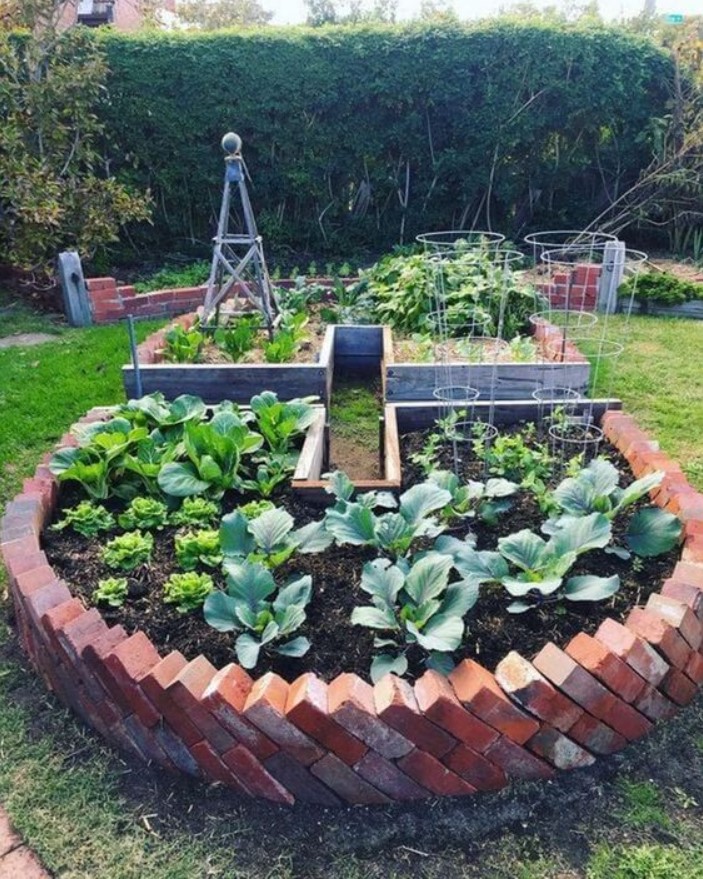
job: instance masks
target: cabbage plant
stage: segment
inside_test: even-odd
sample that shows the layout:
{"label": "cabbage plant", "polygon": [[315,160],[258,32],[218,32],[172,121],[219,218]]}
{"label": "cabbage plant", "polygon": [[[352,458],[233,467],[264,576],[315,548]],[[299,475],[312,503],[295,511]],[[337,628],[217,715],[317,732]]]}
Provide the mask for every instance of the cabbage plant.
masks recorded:
{"label": "cabbage plant", "polygon": [[406,651],[415,644],[427,652],[426,665],[446,672],[453,666],[449,654],[460,645],[464,632],[463,617],[476,602],[479,590],[477,584],[464,580],[449,584],[449,577],[453,564],[452,557],[429,551],[411,564],[402,558],[394,565],[387,559],[379,558],[364,565],[360,587],[371,596],[372,605],[354,608],[351,619],[353,624],[371,628],[381,633],[375,637],[374,646],[382,651],[374,657],[370,671],[371,678],[375,682],[386,673],[404,674],[408,667]]}
{"label": "cabbage plant", "polygon": [[510,508],[511,503],[507,498],[517,492],[518,485],[503,478],[489,478],[486,482],[472,481],[462,483],[458,476],[450,471],[435,471],[429,474],[429,481],[450,492],[451,500],[440,512],[440,519],[450,522],[456,519],[477,517],[490,524],[496,524],[499,515]]}
{"label": "cabbage plant", "polygon": [[291,657],[300,657],[310,649],[310,642],[306,637],[300,636],[287,640],[306,620],[305,609],[312,596],[312,581],[309,575],[297,577],[278,587],[270,570],[260,563],[242,560],[227,564],[227,580],[226,591],[215,591],[206,598],[204,605],[205,621],[218,631],[239,633],[234,645],[239,663],[248,670],[256,666],[261,650]]}

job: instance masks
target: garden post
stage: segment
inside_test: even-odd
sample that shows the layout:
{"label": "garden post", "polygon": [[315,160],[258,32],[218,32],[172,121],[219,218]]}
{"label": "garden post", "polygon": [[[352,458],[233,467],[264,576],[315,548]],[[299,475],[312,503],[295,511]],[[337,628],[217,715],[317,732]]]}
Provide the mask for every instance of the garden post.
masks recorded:
{"label": "garden post", "polygon": [[58,271],[63,295],[64,309],[69,322],[72,326],[88,326],[92,324],[92,318],[86,283],[84,277],[80,257],[76,251],[68,251],[58,254]]}
{"label": "garden post", "polygon": [[625,243],[620,241],[612,241],[605,244],[598,289],[596,308],[598,312],[614,313],[617,307],[618,289],[623,280],[625,260]]}

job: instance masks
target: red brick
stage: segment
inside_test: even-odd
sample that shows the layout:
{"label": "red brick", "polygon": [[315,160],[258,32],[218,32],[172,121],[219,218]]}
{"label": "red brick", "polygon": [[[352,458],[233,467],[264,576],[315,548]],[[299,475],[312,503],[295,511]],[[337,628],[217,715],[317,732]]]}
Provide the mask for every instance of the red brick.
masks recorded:
{"label": "red brick", "polygon": [[374,701],[373,688],[355,674],[341,674],[331,682],[328,689],[329,709],[333,719],[358,738],[385,757],[394,758],[407,754],[413,747],[412,743],[377,717]]}
{"label": "red brick", "polygon": [[103,661],[104,670],[100,677],[110,690],[127,708],[136,713],[142,722],[150,728],[161,720],[161,714],[139,686],[140,681],[156,666],[160,663],[161,658],[151,642],[144,633],[138,632],[122,641],[105,654]]}
{"label": "red brick", "polygon": [[144,726],[135,715],[129,715],[123,719],[125,729],[147,763],[153,763],[174,772],[176,768],[155,737],[152,730]]}
{"label": "red brick", "polygon": [[181,669],[167,686],[167,694],[189,719],[200,731],[209,744],[221,754],[235,745],[235,740],[219,723],[203,704],[203,695],[216,670],[204,656],[199,656]]}
{"label": "red brick", "polygon": [[416,681],[414,690],[418,705],[425,716],[459,740],[479,752],[484,752],[488,746],[498,738],[498,732],[463,707],[457,698],[452,687],[447,679],[437,672],[430,670]]}
{"label": "red brick", "polygon": [[631,611],[626,620],[625,625],[632,631],[653,645],[665,658],[672,665],[680,669],[685,668],[690,656],[690,648],[684,639],[675,628],[655,614],[641,608],[636,607]]}
{"label": "red brick", "polygon": [[[17,557],[13,558],[8,561],[7,568],[8,577],[12,585],[16,585],[16,578],[21,575],[30,573],[37,569],[41,569],[49,565],[46,555],[42,550],[25,556]],[[54,580],[56,576],[54,572]]]}
{"label": "red brick", "polygon": [[664,581],[661,591],[662,595],[672,598],[682,602],[692,609],[699,620],[703,620],[703,588],[679,578],[673,577]]}
{"label": "red brick", "polygon": [[5,538],[5,535],[0,536],[0,549],[6,565],[10,564],[12,559],[26,557],[27,555],[34,554],[40,551],[39,538],[33,534],[28,535],[19,537],[9,537]]}
{"label": "red brick", "polygon": [[255,756],[243,745],[238,744],[222,755],[222,760],[232,771],[240,782],[248,791],[251,795],[264,798],[279,803],[290,805],[294,804],[294,796],[269,773]]}
{"label": "red brick", "polygon": [[87,643],[108,631],[107,626],[98,610],[92,607],[85,613],[66,624],[57,634],[58,639],[68,660],[75,665],[80,662],[82,650]]}
{"label": "red brick", "polygon": [[694,534],[687,537],[684,542],[684,546],[681,557],[684,561],[691,562],[703,562],[703,535]]}
{"label": "red brick", "polygon": [[[582,709],[557,689],[533,665],[515,651],[511,651],[496,667],[496,679],[506,692],[533,714],[562,731],[568,730],[582,714]],[[533,734],[540,728],[537,724]]]}
{"label": "red brick", "polygon": [[568,654],[550,642],[541,649],[533,661],[536,668],[579,705],[599,719],[604,720],[613,713],[615,707],[620,701],[593,676],[572,659]]}
{"label": "red brick", "polygon": [[186,746],[181,739],[173,730],[168,723],[162,723],[153,728],[151,732],[156,740],[173,763],[183,772],[192,776],[199,777],[201,773],[199,766]]}
{"label": "red brick", "polygon": [[684,706],[689,704],[695,696],[697,692],[697,686],[682,672],[677,669],[672,668],[660,685],[660,690],[670,699],[677,704]]}
{"label": "red brick", "polygon": [[249,675],[238,665],[231,664],[216,672],[203,694],[202,701],[225,729],[239,742],[247,748],[260,760],[266,759],[278,750],[278,745],[245,718],[243,713],[246,700],[252,686],[252,681]]}
{"label": "red brick", "polygon": [[548,725],[544,725],[527,743],[527,747],[536,754],[546,760],[558,769],[568,770],[580,768],[593,764],[596,760],[591,754],[573,741],[565,736],[556,729]]}
{"label": "red brick", "polygon": [[415,749],[398,761],[398,766],[422,786],[438,796],[447,796],[468,795],[476,792],[476,788],[446,767],[433,756],[421,750]]}
{"label": "red brick", "polygon": [[499,790],[507,784],[507,778],[504,771],[494,763],[465,744],[461,743],[456,746],[449,754],[445,755],[442,762],[450,769],[458,774],[478,790],[483,791]]}
{"label": "red brick", "polygon": [[64,625],[87,611],[81,602],[77,599],[72,598],[60,605],[53,607],[46,611],[41,619],[41,623],[48,636],[50,642],[54,649],[58,650],[58,644],[55,633]]}
{"label": "red brick", "polygon": [[459,664],[450,675],[449,679],[460,702],[468,709],[497,730],[517,743],[522,745],[539,727],[538,723],[514,704],[500,687],[493,674],[474,661],[466,659]]}
{"label": "red brick", "polygon": [[420,748],[440,758],[456,746],[457,740],[424,717],[419,707],[412,686],[407,682],[390,674],[385,676],[374,686],[374,699],[378,716]]}
{"label": "red brick", "polygon": [[703,589],[703,565],[690,562],[680,561],[676,564],[671,578],[680,579],[685,582]]}
{"label": "red brick", "polygon": [[276,674],[268,673],[254,683],[246,701],[244,711],[245,717],[288,753],[305,766],[309,766],[324,755],[324,750],[308,736],[286,718],[285,708],[288,691],[288,684]]}
{"label": "red brick", "polygon": [[24,607],[36,626],[47,611],[62,604],[71,601],[71,595],[66,585],[61,581],[56,580],[43,587],[35,591],[24,600]]}
{"label": "red brick", "polygon": [[602,622],[594,637],[635,670],[647,682],[656,687],[668,672],[669,666],[665,661],[647,642],[640,638],[632,631],[614,620],[608,618]]}
{"label": "red brick", "polygon": [[241,794],[248,795],[248,790],[238,779],[235,774],[222,760],[216,751],[205,741],[201,741],[191,747],[191,753],[198,764],[205,780],[212,782],[218,782],[234,789]]}
{"label": "red brick", "polygon": [[297,679],[289,688],[285,708],[285,714],[292,723],[333,752],[345,762],[350,765],[357,763],[369,749],[366,745],[333,720],[329,715],[328,694],[327,684],[311,672]]}
{"label": "red brick", "polygon": [[346,802],[358,805],[365,805],[384,804],[390,802],[389,797],[382,793],[366,781],[341,760],[332,754],[328,754],[310,767],[310,772],[322,781]]}
{"label": "red brick", "polygon": [[492,744],[486,752],[486,757],[497,764],[512,778],[527,780],[547,779],[553,777],[554,771],[548,763],[505,736],[501,736],[497,741]]}
{"label": "red brick", "polygon": [[566,647],[566,653],[626,702],[631,702],[643,691],[645,684],[644,680],[631,668],[603,644],[585,633],[579,633],[569,643]]}
{"label": "red brick", "polygon": [[569,737],[573,739],[587,749],[599,755],[609,755],[623,749],[627,744],[627,740],[610,727],[585,712],[580,719],[568,732]]}
{"label": "red brick", "polygon": [[647,603],[646,610],[659,617],[677,630],[693,650],[698,650],[703,642],[703,629],[700,622],[693,611],[684,603],[674,598],[654,593],[649,596]]}
{"label": "red brick", "polygon": [[396,765],[382,757],[374,751],[368,751],[353,769],[376,789],[392,800],[405,801],[426,798],[432,795],[427,789],[422,787],[398,769]]}
{"label": "red brick", "polygon": [[279,751],[264,761],[264,766],[271,775],[293,795],[296,801],[311,803],[324,806],[339,806],[342,801],[324,784],[318,779],[311,775],[310,771],[293,758],[283,751]]}
{"label": "red brick", "polygon": [[654,723],[671,718],[675,715],[678,709],[676,705],[663,695],[656,689],[650,685],[646,685],[644,692],[635,700],[634,707]]}
{"label": "red brick", "polygon": [[697,652],[693,652],[685,669],[684,668],[684,673],[698,686],[703,683],[703,655]]}
{"label": "red brick", "polygon": [[202,731],[173,699],[167,689],[177,676],[187,665],[185,658],[179,652],[175,651],[168,655],[142,677],[139,683],[145,694],[161,713],[170,725],[175,735],[182,740],[185,745],[190,746],[205,738]]}

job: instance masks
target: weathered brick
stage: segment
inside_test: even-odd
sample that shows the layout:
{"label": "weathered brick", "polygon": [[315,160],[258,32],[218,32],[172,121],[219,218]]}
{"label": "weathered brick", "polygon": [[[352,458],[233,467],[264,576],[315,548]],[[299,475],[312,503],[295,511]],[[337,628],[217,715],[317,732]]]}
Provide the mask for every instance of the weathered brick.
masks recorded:
{"label": "weathered brick", "polygon": [[465,744],[460,743],[448,754],[444,756],[442,762],[450,769],[458,774],[479,791],[499,790],[507,784],[507,778],[504,771],[494,763]]}
{"label": "weathered brick", "polygon": [[548,763],[505,736],[501,737],[486,750],[486,757],[497,764],[512,778],[527,780],[547,779],[553,777],[555,771]]}
{"label": "weathered brick", "polygon": [[559,769],[568,770],[585,767],[595,762],[595,757],[575,742],[561,733],[555,728],[545,724],[526,744],[529,749]]}
{"label": "weathered brick", "polygon": [[452,771],[431,755],[419,749],[415,749],[398,760],[398,765],[402,771],[413,778],[420,785],[438,796],[454,796],[471,794],[476,792],[476,788]]}
{"label": "weathered brick", "polygon": [[285,708],[288,691],[288,684],[276,674],[268,673],[254,683],[245,703],[244,714],[249,721],[260,729],[273,741],[302,764],[308,766],[321,758],[325,751],[312,739],[286,718]]}
{"label": "weathered brick", "polygon": [[173,651],[147,672],[139,681],[140,686],[146,695],[166,720],[172,729],[173,733],[188,747],[205,738],[199,727],[195,725],[188,715],[174,700],[167,689],[177,676],[187,665],[185,658],[177,651]]}
{"label": "weathered brick", "polygon": [[62,626],[86,612],[86,610],[82,603],[77,599],[72,599],[49,609],[43,615],[41,621],[42,626],[47,635],[47,637],[54,650],[58,650],[58,642],[56,638],[56,633]]}
{"label": "weathered brick", "polygon": [[355,674],[341,674],[330,683],[328,691],[329,709],[333,719],[358,738],[385,757],[394,758],[408,753],[413,747],[412,743],[377,717],[374,701],[373,688]]}
{"label": "weathered brick", "polygon": [[548,643],[542,648],[534,659],[534,663],[537,668],[576,703],[596,717],[607,722],[607,718],[614,715],[616,707],[622,703],[611,691],[606,688],[593,676],[553,643]]}
{"label": "weathered brick", "polygon": [[177,768],[189,775],[197,777],[201,774],[199,766],[182,740],[166,722],[152,728],[153,736]]}
{"label": "weathered brick", "polygon": [[54,580],[49,584],[35,591],[24,599],[24,607],[35,626],[39,625],[41,619],[47,611],[71,600],[71,595],[66,585],[62,581]]}
{"label": "weathered brick", "polygon": [[659,687],[662,692],[676,704],[684,706],[689,704],[695,696],[697,692],[697,686],[681,671],[672,667],[669,672]]}
{"label": "weathered brick", "polygon": [[685,669],[684,668],[684,673],[698,686],[703,683],[703,655],[698,652],[693,652]]}
{"label": "weathered brick", "polygon": [[385,676],[374,686],[374,700],[379,717],[420,748],[440,758],[456,746],[457,740],[422,715],[411,684],[391,674]]}
{"label": "weathered brick", "polygon": [[674,627],[658,616],[646,610],[636,607],[630,613],[625,622],[626,627],[653,645],[665,658],[672,665],[680,669],[684,669],[690,656],[690,647]]}
{"label": "weathered brick", "polygon": [[329,716],[328,693],[327,684],[311,672],[303,675],[290,685],[285,706],[285,714],[291,722],[334,753],[348,764],[353,765],[359,761],[368,750],[367,746]]}
{"label": "weathered brick", "polygon": [[649,596],[646,607],[647,611],[661,618],[676,629],[693,650],[698,650],[703,642],[703,629],[699,620],[693,611],[687,604],[669,596],[654,593]]}
{"label": "weathered brick", "polygon": [[204,656],[199,656],[181,669],[167,686],[167,695],[199,730],[208,743],[221,754],[235,745],[235,740],[219,723],[203,703],[203,696],[216,671]]}
{"label": "weathered brick", "polygon": [[446,678],[437,672],[430,670],[416,681],[414,690],[418,705],[425,716],[459,740],[479,752],[484,752],[489,745],[498,738],[499,733],[463,707],[457,698],[452,687]]}
{"label": "weathered brick", "polygon": [[222,755],[223,762],[229,766],[239,781],[253,796],[265,798],[274,802],[290,805],[294,804],[294,796],[267,771],[259,760],[243,745],[238,744]]}
{"label": "weathered brick", "polygon": [[539,727],[538,722],[515,705],[501,688],[494,675],[474,661],[467,659],[458,664],[449,677],[458,699],[464,706],[494,728],[517,743],[522,744],[536,732]]}
{"label": "weathered brick", "polygon": [[431,795],[427,789],[422,787],[404,773],[393,763],[382,757],[377,752],[369,750],[353,769],[376,789],[393,800],[405,801],[425,798]]}
{"label": "weathered brick", "polygon": [[[510,651],[496,667],[496,677],[503,690],[533,714],[562,731],[568,730],[582,714],[582,709],[562,693],[539,672],[536,667],[515,651]],[[532,735],[540,728],[538,724]]]}
{"label": "weathered brick", "polygon": [[653,686],[657,686],[665,676],[669,668],[668,664],[646,641],[640,638],[632,631],[614,620],[607,618],[599,627],[594,637],[629,665],[646,681]]}
{"label": "weathered brick", "polygon": [[146,763],[153,762],[168,770],[174,770],[175,766],[161,746],[151,730],[143,725],[134,714],[124,717],[122,721],[128,734],[143,756]]}
{"label": "weathered brick", "polygon": [[[48,565],[38,566],[22,573],[16,573],[14,580],[14,587],[23,599],[27,597],[43,587],[57,581],[57,577],[55,571]],[[12,568],[12,562],[10,568],[14,574],[17,568]],[[37,554],[32,554],[36,557]]]}
{"label": "weathered brick", "polygon": [[161,658],[151,642],[144,633],[138,632],[125,640],[121,641],[105,654],[103,661],[104,671],[99,677],[124,705],[136,713],[140,720],[148,727],[156,725],[161,719],[161,714],[140,687],[140,681],[156,666],[160,663]]}
{"label": "weathered brick", "polygon": [[608,755],[616,752],[627,746],[627,740],[613,729],[585,712],[568,732],[568,736],[589,750],[600,755]]}
{"label": "weathered brick", "polygon": [[642,694],[635,700],[634,707],[650,720],[654,723],[671,718],[677,713],[677,706],[662,694],[655,688],[647,684]]}
{"label": "weathered brick", "polygon": [[310,773],[310,771],[289,755],[283,751],[279,751],[265,760],[264,765],[268,772],[293,795],[296,801],[311,803],[326,806],[339,806],[342,801],[324,784]]}
{"label": "weathered brick", "polygon": [[569,643],[566,647],[566,653],[608,687],[626,702],[632,702],[644,690],[645,682],[636,672],[603,644],[585,633],[578,633]]}
{"label": "weathered brick", "polygon": [[331,789],[345,801],[352,804],[363,805],[384,804],[390,802],[390,798],[370,784],[335,755],[329,753],[310,767],[310,772]]}
{"label": "weathered brick", "polygon": [[252,689],[252,679],[239,665],[230,664],[220,670],[213,676],[202,697],[203,705],[210,710],[224,728],[239,742],[251,751],[254,756],[261,760],[265,759],[275,753],[280,747],[245,718],[243,713],[247,697]]}
{"label": "weathered brick", "polygon": [[680,579],[685,582],[703,589],[703,565],[691,562],[679,561],[675,567],[672,576],[673,579]]}
{"label": "weathered brick", "polygon": [[249,795],[247,788],[241,783],[232,769],[223,762],[219,755],[208,742],[204,740],[193,745],[190,750],[194,758],[198,764],[205,780],[221,783],[236,790],[240,794]]}

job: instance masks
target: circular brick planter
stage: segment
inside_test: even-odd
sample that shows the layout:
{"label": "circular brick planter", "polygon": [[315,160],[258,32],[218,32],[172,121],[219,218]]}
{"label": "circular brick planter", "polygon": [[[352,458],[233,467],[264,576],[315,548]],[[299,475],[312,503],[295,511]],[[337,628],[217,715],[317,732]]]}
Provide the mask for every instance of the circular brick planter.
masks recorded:
{"label": "circular brick planter", "polygon": [[[657,469],[667,473],[653,500],[679,516],[685,525],[682,555],[673,575],[643,608],[634,608],[624,625],[607,618],[594,635],[577,634],[563,650],[548,642],[531,662],[511,651],[492,673],[473,661],[464,660],[448,678],[429,670],[414,685],[389,675],[373,687],[354,674],[343,674],[328,684],[310,673],[289,684],[271,672],[255,681],[235,663],[218,670],[202,656],[189,662],[177,651],[162,657],[141,631],[129,636],[119,625],[109,629],[96,608],[87,609],[56,576],[40,547],[40,535],[56,504],[58,485],[44,463],[24,485],[23,493],[7,506],[0,535],[21,642],[47,685],[110,742],[144,760],[231,786],[241,793],[287,804],[302,801],[327,805],[372,804],[500,789],[512,779],[545,779],[559,770],[582,767],[642,736],[692,699],[703,677],[703,497],[690,486],[678,466],[623,412],[608,412],[602,425],[608,438],[626,456],[636,477]],[[95,409],[83,421],[103,417]]]}

